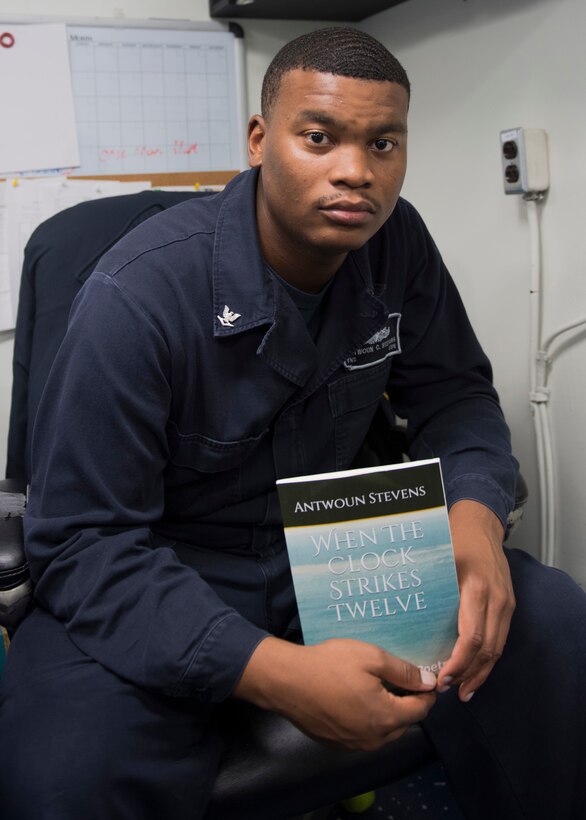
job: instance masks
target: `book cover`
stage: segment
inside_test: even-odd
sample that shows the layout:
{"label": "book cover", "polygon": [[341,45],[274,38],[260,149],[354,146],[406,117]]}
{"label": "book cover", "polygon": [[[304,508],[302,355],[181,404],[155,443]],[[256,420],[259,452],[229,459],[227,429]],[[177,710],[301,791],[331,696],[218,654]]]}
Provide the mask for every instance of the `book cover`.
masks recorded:
{"label": "book cover", "polygon": [[437,673],[450,655],[457,636],[459,593],[439,458],[384,466],[280,479],[277,484],[294,585],[305,644],[313,644],[332,638],[351,638],[377,644],[392,654]]}

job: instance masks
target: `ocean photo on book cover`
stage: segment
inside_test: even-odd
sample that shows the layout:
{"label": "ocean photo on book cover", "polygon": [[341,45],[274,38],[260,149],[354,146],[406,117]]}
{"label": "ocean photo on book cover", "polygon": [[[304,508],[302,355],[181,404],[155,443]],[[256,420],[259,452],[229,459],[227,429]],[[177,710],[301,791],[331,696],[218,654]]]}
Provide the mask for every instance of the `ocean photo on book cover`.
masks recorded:
{"label": "ocean photo on book cover", "polygon": [[393,654],[436,673],[450,656],[457,634],[459,594],[440,464],[438,458],[395,465],[284,479],[277,482],[293,579],[305,644],[314,644],[333,637],[356,639],[376,644]]}

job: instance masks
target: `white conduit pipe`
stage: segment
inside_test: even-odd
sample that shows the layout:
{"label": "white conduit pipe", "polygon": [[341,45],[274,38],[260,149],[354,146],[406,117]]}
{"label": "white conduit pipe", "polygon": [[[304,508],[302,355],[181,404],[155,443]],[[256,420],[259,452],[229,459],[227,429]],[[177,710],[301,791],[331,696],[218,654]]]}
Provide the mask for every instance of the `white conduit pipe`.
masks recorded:
{"label": "white conduit pipe", "polygon": [[556,561],[556,498],[555,465],[548,411],[549,390],[546,386],[546,361],[542,354],[541,339],[542,303],[541,280],[541,241],[539,215],[539,198],[526,198],[531,251],[530,262],[530,399],[535,433],[539,482],[540,522],[540,555],[542,562],[551,565]]}
{"label": "white conduit pipe", "polygon": [[[546,462],[544,466],[547,485],[546,497],[553,512],[548,517],[544,562],[550,565],[555,565],[557,558],[557,542],[556,519],[557,501],[555,479],[557,467],[555,460],[550,418],[547,404],[543,403],[539,405],[542,417],[545,458]],[[549,398],[550,391],[547,387],[548,367],[550,361],[549,350],[554,341],[563,334],[586,325],[585,318],[567,324],[548,337],[538,352],[537,383],[537,390],[544,390]]]}
{"label": "white conduit pipe", "polygon": [[537,199],[526,199],[530,244],[530,373],[530,389],[532,393],[537,389],[537,352],[541,347],[541,244],[538,204]]}
{"label": "white conduit pipe", "polygon": [[539,206],[542,195],[527,195],[526,200],[531,247],[530,274],[530,400],[535,431],[538,469],[541,531],[540,536],[540,556],[543,563],[553,566],[557,560],[557,472],[549,412],[549,401],[550,391],[547,384],[550,347],[560,335],[586,325],[586,318],[567,323],[548,337],[545,342],[541,344],[542,322],[542,294],[541,283],[542,269]]}

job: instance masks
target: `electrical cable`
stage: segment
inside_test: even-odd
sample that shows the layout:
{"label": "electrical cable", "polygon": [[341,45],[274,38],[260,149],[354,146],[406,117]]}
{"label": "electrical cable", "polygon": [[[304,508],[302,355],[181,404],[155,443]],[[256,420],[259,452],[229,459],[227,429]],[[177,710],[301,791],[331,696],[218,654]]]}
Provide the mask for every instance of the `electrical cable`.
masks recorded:
{"label": "electrical cable", "polygon": [[586,325],[586,317],[578,320],[568,323],[549,336],[542,346],[544,354],[547,356],[548,350],[556,339],[562,334]]}

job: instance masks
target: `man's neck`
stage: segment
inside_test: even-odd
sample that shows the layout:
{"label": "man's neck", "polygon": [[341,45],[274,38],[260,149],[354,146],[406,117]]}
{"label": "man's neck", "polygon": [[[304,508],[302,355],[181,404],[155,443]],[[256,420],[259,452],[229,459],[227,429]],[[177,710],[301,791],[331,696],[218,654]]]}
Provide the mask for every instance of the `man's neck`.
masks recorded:
{"label": "man's neck", "polygon": [[332,263],[332,259],[322,260],[323,264],[318,264],[315,259],[299,257],[293,265],[288,259],[278,254],[265,254],[263,248],[263,254],[266,262],[284,281],[301,291],[309,293],[319,293],[330,282],[345,259],[345,254]]}

